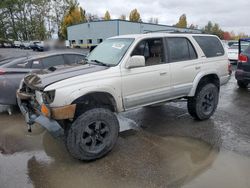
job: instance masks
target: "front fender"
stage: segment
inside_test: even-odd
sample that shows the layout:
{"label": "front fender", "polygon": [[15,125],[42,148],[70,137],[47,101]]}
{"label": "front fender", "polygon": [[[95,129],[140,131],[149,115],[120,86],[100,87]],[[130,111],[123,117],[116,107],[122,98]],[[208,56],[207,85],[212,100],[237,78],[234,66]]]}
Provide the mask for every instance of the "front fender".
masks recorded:
{"label": "front fender", "polygon": [[219,79],[218,72],[217,72],[213,70],[209,70],[211,71],[202,72],[198,73],[194,80],[192,85],[192,89],[190,91],[188,95],[190,97],[194,96],[198,85],[200,81],[203,77],[208,75],[213,74],[217,75]]}
{"label": "front fender", "polygon": [[121,91],[117,91],[116,89],[106,85],[101,85],[103,86],[94,86],[82,88],[71,93],[71,94],[67,100],[67,103],[70,104],[77,99],[83,96],[91,93],[102,92],[110,94],[114,99],[116,103],[116,108],[118,112],[120,112],[124,110],[122,103],[122,100]]}

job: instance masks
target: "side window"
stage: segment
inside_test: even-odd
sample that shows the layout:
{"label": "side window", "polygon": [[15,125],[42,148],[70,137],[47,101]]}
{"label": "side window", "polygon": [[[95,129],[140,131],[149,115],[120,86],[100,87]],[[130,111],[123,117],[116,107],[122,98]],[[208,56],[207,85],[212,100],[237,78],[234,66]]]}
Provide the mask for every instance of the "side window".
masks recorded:
{"label": "side window", "polygon": [[165,63],[164,53],[163,40],[162,38],[155,38],[153,39],[147,39],[140,42],[135,48],[131,55],[141,55],[145,57],[145,65],[148,66],[156,65],[160,64]]}
{"label": "side window", "polygon": [[31,63],[31,68],[34,69],[43,69],[44,68],[41,61],[39,60],[32,60]]}
{"label": "side window", "polygon": [[59,65],[64,65],[64,60],[62,55],[55,55],[57,56],[53,56],[47,57],[42,59],[42,62],[45,68],[47,68]]}
{"label": "side window", "polygon": [[193,37],[199,45],[203,51],[207,58],[208,57],[215,57],[224,55],[224,49],[221,43],[217,37],[211,36],[193,36]]}
{"label": "side window", "polygon": [[85,60],[85,56],[70,54],[66,54],[68,55],[64,55],[65,63],[66,64],[72,64],[77,63],[83,60],[84,58]]}
{"label": "side window", "polygon": [[194,59],[198,58],[194,48],[188,39],[180,37],[170,37],[172,38],[167,38],[167,41],[169,50],[170,62],[184,61]]}

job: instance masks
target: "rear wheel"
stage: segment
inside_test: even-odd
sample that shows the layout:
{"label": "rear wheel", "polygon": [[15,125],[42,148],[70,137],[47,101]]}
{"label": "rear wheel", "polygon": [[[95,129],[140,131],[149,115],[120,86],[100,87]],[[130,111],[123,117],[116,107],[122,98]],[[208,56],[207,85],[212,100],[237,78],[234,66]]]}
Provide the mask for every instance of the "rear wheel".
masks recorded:
{"label": "rear wheel", "polygon": [[68,131],[66,141],[66,146],[68,150],[72,155],[74,157],[80,160],[92,160],[100,158],[107,154],[110,150],[111,151],[117,141],[119,129],[119,123],[115,114],[108,109],[100,108],[96,108],[87,111],[78,117],[72,125]]}
{"label": "rear wheel", "polygon": [[198,88],[198,89],[195,96],[188,99],[188,101],[187,105],[189,114],[196,119],[201,120],[205,120],[210,118],[214,113],[217,107],[218,103],[219,93],[218,89],[214,84],[210,83],[206,84],[204,84]]}
{"label": "rear wheel", "polygon": [[249,83],[243,82],[245,81],[238,80],[237,83],[240,88],[247,88],[248,84]]}

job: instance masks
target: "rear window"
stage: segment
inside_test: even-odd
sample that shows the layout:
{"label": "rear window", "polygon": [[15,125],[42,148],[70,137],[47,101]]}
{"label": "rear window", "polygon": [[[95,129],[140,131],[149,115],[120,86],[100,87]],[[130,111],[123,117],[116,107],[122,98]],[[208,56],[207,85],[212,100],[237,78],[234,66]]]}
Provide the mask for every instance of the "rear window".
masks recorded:
{"label": "rear window", "polygon": [[223,56],[225,52],[224,53],[224,49],[219,39],[215,37],[211,36],[195,36],[192,38],[194,38],[201,48],[206,56],[207,58],[212,57]]}

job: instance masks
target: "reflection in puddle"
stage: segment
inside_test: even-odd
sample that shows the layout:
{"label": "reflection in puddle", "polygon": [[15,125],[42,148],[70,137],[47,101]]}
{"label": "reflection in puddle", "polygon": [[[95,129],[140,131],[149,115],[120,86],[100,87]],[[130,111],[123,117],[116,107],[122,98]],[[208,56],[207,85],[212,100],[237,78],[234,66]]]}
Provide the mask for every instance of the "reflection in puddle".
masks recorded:
{"label": "reflection in puddle", "polygon": [[[23,187],[27,188],[32,187],[58,187],[62,188],[75,187],[106,187],[110,188],[115,187],[180,187],[184,186],[191,187],[205,187],[202,185],[212,185],[222,187],[231,187],[237,182],[244,187],[249,187],[249,179],[250,160],[232,152],[219,152],[217,147],[210,143],[197,138],[186,137],[181,135],[182,131],[179,132],[180,135],[168,136],[173,135],[168,127],[161,125],[166,122],[162,119],[156,126],[146,125],[147,129],[131,130],[121,133],[116,146],[112,152],[102,159],[92,162],[81,162],[74,159],[69,155],[65,148],[63,143],[51,137],[49,133],[38,126],[34,128],[35,134],[31,135],[27,133],[25,125],[20,115],[12,116],[12,122],[8,121],[8,116],[1,115],[1,119],[0,144],[0,176],[1,188]],[[211,131],[208,135],[208,140],[214,137],[213,124],[208,121],[207,123]],[[223,183],[224,178],[230,183]],[[141,123],[146,124],[145,119]],[[177,123],[176,126],[182,126]],[[155,117],[160,114],[158,112]]]}

